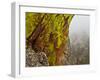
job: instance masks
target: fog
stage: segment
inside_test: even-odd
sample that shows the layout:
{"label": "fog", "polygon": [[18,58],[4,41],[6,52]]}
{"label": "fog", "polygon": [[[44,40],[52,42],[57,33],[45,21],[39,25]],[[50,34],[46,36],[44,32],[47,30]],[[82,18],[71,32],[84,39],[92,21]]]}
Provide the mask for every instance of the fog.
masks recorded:
{"label": "fog", "polygon": [[80,35],[84,34],[88,36],[89,36],[89,26],[90,16],[86,15],[75,15],[72,20],[71,25],[70,23],[69,34],[69,35],[71,39],[74,35],[75,34],[79,36],[82,36]]}
{"label": "fog", "polygon": [[75,15],[72,20],[71,25],[70,23],[69,34],[70,39],[71,53],[71,58],[70,59],[71,63],[78,64],[89,64],[90,63],[89,58],[89,32],[90,20],[90,16],[86,15]]}

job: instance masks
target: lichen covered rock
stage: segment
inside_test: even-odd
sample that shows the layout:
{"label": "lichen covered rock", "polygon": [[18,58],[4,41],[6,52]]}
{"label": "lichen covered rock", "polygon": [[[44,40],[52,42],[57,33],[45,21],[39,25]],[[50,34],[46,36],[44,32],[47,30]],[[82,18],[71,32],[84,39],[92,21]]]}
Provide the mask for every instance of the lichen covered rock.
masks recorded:
{"label": "lichen covered rock", "polygon": [[46,55],[44,52],[40,52],[36,53],[33,49],[29,48],[27,49],[26,50],[26,67],[30,67],[43,66],[48,66],[49,65],[47,56]]}

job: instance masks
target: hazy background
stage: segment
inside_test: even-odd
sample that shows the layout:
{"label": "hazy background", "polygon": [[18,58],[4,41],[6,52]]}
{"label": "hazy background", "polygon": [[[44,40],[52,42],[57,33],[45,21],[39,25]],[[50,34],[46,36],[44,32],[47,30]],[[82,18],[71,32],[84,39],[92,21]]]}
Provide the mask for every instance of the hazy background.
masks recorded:
{"label": "hazy background", "polygon": [[89,15],[75,15],[73,18],[71,23],[70,26],[69,30],[70,34],[69,33],[71,39],[74,35],[75,34],[78,36],[80,36],[84,34],[88,36],[89,38],[89,27],[90,21],[89,23],[90,19]]}
{"label": "hazy background", "polygon": [[89,64],[89,28],[90,24],[89,26],[90,22],[90,18],[89,15],[75,15],[72,20],[71,25],[70,23],[69,34],[70,40],[71,52],[71,56],[70,60],[72,64]]}

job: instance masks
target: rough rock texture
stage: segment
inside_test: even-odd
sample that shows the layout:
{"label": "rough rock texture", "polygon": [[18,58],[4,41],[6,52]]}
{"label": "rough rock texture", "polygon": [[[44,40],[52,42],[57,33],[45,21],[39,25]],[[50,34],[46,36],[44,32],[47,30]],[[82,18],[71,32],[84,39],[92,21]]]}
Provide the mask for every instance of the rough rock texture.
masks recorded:
{"label": "rough rock texture", "polygon": [[48,59],[45,53],[43,52],[36,53],[35,51],[30,48],[26,49],[26,67],[30,67],[43,66],[49,66]]}
{"label": "rough rock texture", "polygon": [[[42,66],[49,66],[48,58],[46,54],[47,53],[41,52],[35,52],[32,48],[28,48],[27,50],[26,48],[26,67],[34,67],[39,66],[37,67]],[[67,45],[66,43],[66,46],[64,47],[66,47],[64,51],[64,55],[62,59],[62,65],[70,65],[75,64],[75,62],[76,60],[73,61],[74,57],[72,56],[71,55],[70,43],[69,41]]]}

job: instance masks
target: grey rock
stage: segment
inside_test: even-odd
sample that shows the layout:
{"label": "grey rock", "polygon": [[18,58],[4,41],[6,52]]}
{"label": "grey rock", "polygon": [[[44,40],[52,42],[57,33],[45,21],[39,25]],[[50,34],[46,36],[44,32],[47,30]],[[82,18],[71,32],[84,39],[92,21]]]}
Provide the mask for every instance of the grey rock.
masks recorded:
{"label": "grey rock", "polygon": [[49,66],[48,58],[47,57],[45,53],[44,52],[40,52],[36,53],[33,49],[29,48],[27,49],[26,50],[26,67],[30,67],[41,66]]}

